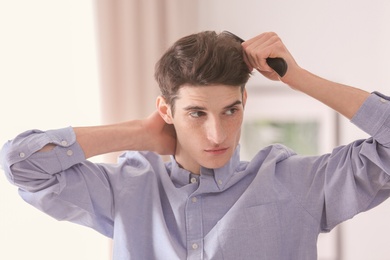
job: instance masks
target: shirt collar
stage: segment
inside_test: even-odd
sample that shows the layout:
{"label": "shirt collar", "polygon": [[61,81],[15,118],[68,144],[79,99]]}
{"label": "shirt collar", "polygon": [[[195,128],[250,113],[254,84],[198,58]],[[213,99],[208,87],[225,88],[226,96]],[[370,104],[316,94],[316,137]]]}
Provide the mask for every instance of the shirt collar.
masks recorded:
{"label": "shirt collar", "polygon": [[172,181],[177,188],[187,185],[189,182],[191,174],[188,170],[181,168],[174,158],[174,156],[171,156],[171,176],[170,176]]}
{"label": "shirt collar", "polygon": [[240,163],[240,146],[238,145],[235,150],[232,157],[223,167],[214,169],[214,177],[219,189],[223,189],[228,182],[229,180],[234,174]]}
{"label": "shirt collar", "polygon": [[[234,174],[240,162],[240,146],[238,145],[235,150],[232,157],[224,166],[220,168],[212,169],[201,167],[201,174],[209,175],[213,175],[215,182],[220,189],[224,189],[223,188],[228,181]],[[186,185],[190,183],[191,172],[180,167],[173,156],[171,156],[171,178],[176,187],[181,187]]]}

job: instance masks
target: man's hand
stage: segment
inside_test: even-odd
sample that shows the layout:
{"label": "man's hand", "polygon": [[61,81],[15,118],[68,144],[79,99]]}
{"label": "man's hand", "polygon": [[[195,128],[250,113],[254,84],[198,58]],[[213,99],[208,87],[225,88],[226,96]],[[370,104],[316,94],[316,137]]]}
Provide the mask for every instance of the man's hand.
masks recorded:
{"label": "man's hand", "polygon": [[[244,57],[247,64],[249,68],[253,69],[254,68],[264,75],[266,77],[272,80],[279,80],[286,81],[291,73],[299,67],[281,40],[278,35],[272,32],[268,32],[259,35],[255,37],[244,42],[242,45],[244,49]],[[282,78],[267,64],[266,59],[269,58],[278,58],[283,58],[286,62],[288,67],[287,72]]]}
{"label": "man's hand", "polygon": [[147,119],[143,120],[143,125],[148,134],[147,142],[149,147],[149,149],[161,155],[172,155],[175,153],[176,143],[176,133],[173,125],[167,124],[161,117],[159,113],[156,111],[150,115]]}

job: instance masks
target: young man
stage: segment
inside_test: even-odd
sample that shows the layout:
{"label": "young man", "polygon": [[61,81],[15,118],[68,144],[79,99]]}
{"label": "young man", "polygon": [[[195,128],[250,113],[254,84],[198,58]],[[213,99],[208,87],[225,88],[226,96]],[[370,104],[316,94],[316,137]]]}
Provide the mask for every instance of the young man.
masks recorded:
{"label": "young man", "polygon": [[[2,165],[10,181],[20,187],[20,194],[28,202],[59,220],[67,220],[91,227],[114,240],[114,259],[316,259],[316,243],[319,232],[327,232],[340,223],[379,204],[389,196],[390,144],[389,98],[377,93],[371,94],[361,90],[322,79],[299,67],[276,34],[264,33],[242,44],[228,33],[202,32],[179,39],[163,56],[156,66],[156,78],[163,94],[157,99],[157,111],[147,118],[114,125],[25,132],[6,144],[2,151]],[[264,148],[249,162],[240,161],[238,144],[247,94],[244,87],[253,67],[272,80],[280,80],[292,88],[307,94],[336,110],[372,136],[335,149],[331,154],[309,157],[300,156],[282,145],[274,145]],[[120,150],[128,150],[115,165],[93,164],[85,159],[92,156]],[[281,78],[266,63],[267,57],[281,57],[287,62],[288,70]],[[173,155],[171,162],[164,163],[156,153]]]}

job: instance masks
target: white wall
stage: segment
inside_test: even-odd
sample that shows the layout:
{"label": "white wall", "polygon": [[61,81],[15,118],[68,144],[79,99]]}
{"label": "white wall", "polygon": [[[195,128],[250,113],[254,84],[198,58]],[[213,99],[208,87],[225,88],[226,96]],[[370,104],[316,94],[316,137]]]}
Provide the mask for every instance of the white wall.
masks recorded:
{"label": "white wall", "polygon": [[[1,122],[0,139],[1,145],[23,130],[34,128],[45,129],[63,127],[70,125],[94,125],[100,122],[98,77],[92,1],[66,0],[0,0],[0,118]],[[59,222],[47,216],[28,205],[18,196],[16,188],[9,185],[1,171],[0,176],[0,259],[51,259],[77,259],[109,259],[109,240],[87,228],[64,222]]]}
{"label": "white wall", "polygon": [[[388,77],[390,66],[390,1],[384,0],[373,1],[353,0],[321,0],[317,1],[309,0],[297,0],[293,1],[281,0],[232,0],[228,1],[220,0],[200,0],[199,16],[200,30],[229,30],[246,39],[265,31],[275,31],[282,39],[301,66],[319,75],[335,81],[363,88],[369,91],[377,90],[389,94]],[[389,259],[390,250],[387,244],[387,235],[390,231],[390,202],[386,202],[373,210],[360,215],[342,225],[343,238],[342,243],[343,260],[374,259],[379,260]],[[346,120],[342,120],[341,142],[345,143],[366,136],[363,132],[357,129]],[[269,82],[258,76],[248,85],[259,85],[281,87],[276,83]],[[276,99],[274,105],[280,105]],[[321,249],[326,256],[326,250]]]}

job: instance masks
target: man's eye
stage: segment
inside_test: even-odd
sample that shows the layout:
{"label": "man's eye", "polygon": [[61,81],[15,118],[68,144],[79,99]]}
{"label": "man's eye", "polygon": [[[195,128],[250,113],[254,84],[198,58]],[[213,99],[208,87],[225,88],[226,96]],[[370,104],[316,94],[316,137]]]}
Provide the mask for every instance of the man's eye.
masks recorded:
{"label": "man's eye", "polygon": [[192,111],[194,112],[190,112],[189,115],[194,118],[198,118],[205,115],[205,113],[201,111]]}
{"label": "man's eye", "polygon": [[238,109],[236,108],[232,108],[228,110],[224,113],[227,115],[232,115],[237,112]]}

